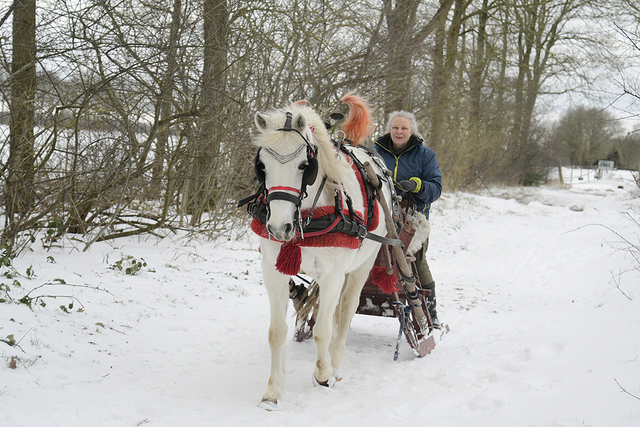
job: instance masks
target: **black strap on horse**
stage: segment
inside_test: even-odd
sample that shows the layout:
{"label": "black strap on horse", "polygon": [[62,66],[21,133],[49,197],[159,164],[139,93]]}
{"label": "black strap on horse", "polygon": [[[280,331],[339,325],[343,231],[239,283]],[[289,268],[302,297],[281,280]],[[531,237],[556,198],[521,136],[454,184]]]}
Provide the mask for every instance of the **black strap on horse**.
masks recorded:
{"label": "black strap on horse", "polygon": [[294,131],[295,132],[302,137],[305,142],[310,148],[312,146],[306,136],[296,129],[291,127],[292,121],[292,113],[288,111],[286,113],[286,118],[284,126],[281,128],[277,129],[277,131],[281,131],[290,132]]}
{"label": "black strap on horse", "polygon": [[[392,246],[404,246],[400,240],[376,235],[368,232],[368,227],[373,218],[376,200],[376,192],[377,190],[370,181],[363,164],[357,157],[340,142],[334,141],[334,146],[352,161],[361,177],[365,190],[365,202],[367,206],[367,219],[360,217],[353,208],[351,198],[347,195],[346,200],[342,200],[342,193],[336,190],[334,198],[335,204],[335,212],[316,218],[312,217],[314,210],[327,178],[325,175],[319,190],[316,194],[310,213],[306,218],[300,220],[300,226],[301,234],[312,233],[329,233],[338,232],[357,237],[361,242],[364,238]],[[265,225],[268,217],[268,203],[271,199],[266,193],[263,182],[256,193],[239,201],[237,207],[247,205],[247,212]],[[291,126],[291,118],[288,114],[284,127],[278,130],[295,131]],[[347,205],[348,216],[343,209],[344,201]]]}
{"label": "black strap on horse", "polygon": [[[339,143],[333,142],[337,149],[341,151],[352,160],[361,176],[365,188],[366,196],[367,210],[368,214],[366,219],[367,229],[373,217],[376,200],[376,192],[381,190],[381,188],[376,188],[372,183],[369,178],[364,165],[351,151],[347,150],[340,139]],[[392,246],[403,246],[402,240],[380,236],[367,232],[364,237],[364,238]],[[358,146],[362,149],[371,157],[374,162],[378,163],[378,154],[374,149],[364,146]],[[345,139],[346,143],[351,141]]]}
{"label": "black strap on horse", "polygon": [[[369,179],[363,164],[355,155],[342,144],[342,139],[338,142],[334,141],[334,145],[350,159],[356,167],[364,184],[366,196],[367,212],[366,225],[368,226],[373,218],[376,199],[376,192],[378,189],[373,186]],[[372,154],[367,147],[362,147],[368,154]]]}

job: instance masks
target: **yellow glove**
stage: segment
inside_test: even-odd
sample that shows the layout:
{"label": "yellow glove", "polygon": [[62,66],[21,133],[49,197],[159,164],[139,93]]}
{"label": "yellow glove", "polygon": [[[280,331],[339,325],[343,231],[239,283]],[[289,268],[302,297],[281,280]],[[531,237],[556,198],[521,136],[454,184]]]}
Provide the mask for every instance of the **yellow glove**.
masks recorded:
{"label": "yellow glove", "polygon": [[398,185],[404,192],[408,192],[419,193],[421,189],[422,182],[420,178],[416,177],[413,177],[408,180],[405,180],[398,182]]}

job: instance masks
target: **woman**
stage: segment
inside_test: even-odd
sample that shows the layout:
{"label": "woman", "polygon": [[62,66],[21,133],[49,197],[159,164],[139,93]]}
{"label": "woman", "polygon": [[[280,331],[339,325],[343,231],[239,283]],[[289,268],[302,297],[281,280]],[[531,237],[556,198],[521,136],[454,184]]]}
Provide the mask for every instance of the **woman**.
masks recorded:
{"label": "woman", "polygon": [[[422,138],[418,131],[415,116],[411,113],[404,111],[395,111],[390,114],[386,129],[387,133],[375,141],[374,147],[383,159],[386,165],[393,173],[393,178],[396,183],[396,187],[403,198],[416,205],[418,211],[425,215],[429,220],[429,211],[431,204],[440,197],[442,190],[442,176],[434,151],[424,145]],[[435,328],[440,328],[436,308],[435,285],[426,257],[429,241],[428,237],[416,255],[416,264],[422,288],[430,290],[431,294],[427,299],[427,307]]]}

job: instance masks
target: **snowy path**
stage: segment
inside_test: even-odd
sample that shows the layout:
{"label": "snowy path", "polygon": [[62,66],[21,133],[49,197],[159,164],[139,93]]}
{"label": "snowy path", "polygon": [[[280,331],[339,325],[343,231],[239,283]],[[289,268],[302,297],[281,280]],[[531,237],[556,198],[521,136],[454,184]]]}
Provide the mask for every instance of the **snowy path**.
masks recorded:
{"label": "snowy path", "polygon": [[[640,400],[623,392],[617,382],[633,395],[640,397],[640,273],[609,227],[638,245],[640,228],[629,217],[640,218],[640,197],[632,191],[629,173],[617,172],[598,182],[581,182],[562,188],[555,186],[527,189],[492,189],[490,194],[447,194],[433,206],[430,261],[438,287],[439,314],[453,329],[431,354],[418,360],[403,341],[399,363],[392,360],[398,325],[396,320],[356,315],[347,342],[343,380],[332,389],[313,388],[310,381],[316,354],[313,342],[288,342],[284,411],[272,414],[257,408],[269,375],[267,296],[261,281],[256,240],[211,243],[184,238],[131,240],[95,245],[85,254],[66,241],[64,248],[47,252],[38,247],[13,263],[21,274],[32,264],[35,277],[18,279],[23,286],[12,291],[18,297],[47,282],[38,292],[58,296],[31,310],[23,304],[0,304],[0,339],[14,335],[16,347],[0,341],[0,425],[9,427],[58,426],[372,426],[406,425],[463,426],[555,426],[634,427],[640,425]],[[108,267],[130,255],[149,264],[135,277]],[[58,308],[74,302],[68,314]]]}

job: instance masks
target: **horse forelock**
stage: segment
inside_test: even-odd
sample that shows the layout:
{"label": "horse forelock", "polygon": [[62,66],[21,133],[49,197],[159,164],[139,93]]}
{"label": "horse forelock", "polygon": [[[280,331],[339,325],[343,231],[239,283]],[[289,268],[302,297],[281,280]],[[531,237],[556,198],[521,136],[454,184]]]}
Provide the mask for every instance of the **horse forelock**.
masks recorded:
{"label": "horse forelock", "polygon": [[[269,117],[268,126],[260,131],[254,138],[254,144],[260,147],[268,147],[276,150],[284,148],[289,145],[299,145],[303,140],[297,132],[286,132],[282,131],[285,125],[287,117],[286,114],[291,113],[293,118],[297,118],[298,114],[302,114],[305,118],[307,123],[308,128],[310,124],[308,110],[313,111],[309,108],[293,105],[289,107],[270,110],[263,114]],[[306,128],[300,132],[312,143],[310,134]]]}
{"label": "horse forelock", "polygon": [[[303,141],[298,132],[284,132],[280,130],[284,126],[286,119],[286,113],[290,112],[294,118],[299,114],[304,115],[307,123],[307,128],[304,133],[310,144],[318,148],[318,176],[322,178],[327,177],[323,192],[328,199],[333,199],[334,190],[342,188],[347,183],[353,180],[353,171],[348,161],[337,154],[330,136],[320,116],[309,105],[296,103],[284,108],[271,110],[266,113],[269,117],[269,126],[254,137],[254,144],[260,147],[270,148],[283,155],[295,151]],[[353,192],[357,188],[348,184],[345,190]],[[318,179],[316,183],[322,180]]]}
{"label": "horse forelock", "polygon": [[319,173],[328,177],[325,190],[332,194],[336,187],[334,182],[343,182],[345,175],[351,173],[351,166],[343,159],[337,156],[330,136],[320,116],[306,103],[294,103],[287,107],[271,110],[265,113],[269,118],[269,125],[254,137],[254,144],[259,147],[270,148],[282,154],[293,152],[303,141],[300,135],[296,132],[285,132],[281,130],[285,124],[287,111],[291,113],[294,119],[301,113],[305,118],[307,127],[302,133],[308,138],[310,144],[318,148]]}

